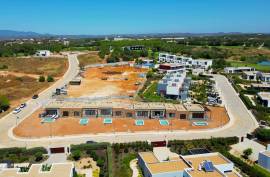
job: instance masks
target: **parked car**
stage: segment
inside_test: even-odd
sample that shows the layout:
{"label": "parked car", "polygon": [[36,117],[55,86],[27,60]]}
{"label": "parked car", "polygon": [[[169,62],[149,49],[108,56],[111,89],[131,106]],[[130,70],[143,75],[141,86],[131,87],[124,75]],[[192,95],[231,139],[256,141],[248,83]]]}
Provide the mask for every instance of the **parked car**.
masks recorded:
{"label": "parked car", "polygon": [[26,107],[26,103],[22,103],[20,106],[21,109]]}
{"label": "parked car", "polygon": [[18,114],[21,110],[21,108],[19,106],[17,109],[16,107],[13,111],[13,114]]}
{"label": "parked car", "polygon": [[32,96],[32,99],[37,99],[38,97],[38,95],[36,94]]}

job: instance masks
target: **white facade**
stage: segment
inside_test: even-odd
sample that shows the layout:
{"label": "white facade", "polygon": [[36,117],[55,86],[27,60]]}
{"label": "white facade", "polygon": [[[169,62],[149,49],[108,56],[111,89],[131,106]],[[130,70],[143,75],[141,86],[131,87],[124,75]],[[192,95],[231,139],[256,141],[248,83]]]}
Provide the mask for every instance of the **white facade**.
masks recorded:
{"label": "white facade", "polygon": [[50,52],[49,50],[38,50],[35,55],[39,57],[49,57],[51,53]]}
{"label": "white facade", "polygon": [[270,108],[270,92],[260,92],[257,94],[260,101],[263,106]]}
{"label": "white facade", "polygon": [[190,67],[206,69],[210,68],[212,65],[212,60],[204,59],[194,59],[190,57],[174,55],[166,53],[159,53],[159,62],[162,63],[175,63],[184,65],[186,67]]}
{"label": "white facade", "polygon": [[233,74],[236,73],[240,73],[246,71],[255,71],[255,68],[249,67],[226,67],[225,69],[224,67],[224,72],[227,73]]}
{"label": "white facade", "polygon": [[260,78],[262,82],[266,82],[270,83],[270,73],[260,73]]}

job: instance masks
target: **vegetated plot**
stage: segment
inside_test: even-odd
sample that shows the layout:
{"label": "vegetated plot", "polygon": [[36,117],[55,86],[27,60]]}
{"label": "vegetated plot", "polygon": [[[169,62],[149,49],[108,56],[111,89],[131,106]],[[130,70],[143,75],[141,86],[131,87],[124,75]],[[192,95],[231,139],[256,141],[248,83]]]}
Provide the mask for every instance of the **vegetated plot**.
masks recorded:
{"label": "vegetated plot", "polygon": [[139,77],[139,73],[144,73],[148,70],[144,69],[136,68],[128,66],[118,66],[116,67],[106,67],[92,68],[88,68],[83,75],[82,82],[80,86],[70,86],[68,90],[69,97],[96,97],[117,96],[132,96],[135,94],[139,87],[146,79]]}
{"label": "vegetated plot", "polygon": [[92,64],[101,63],[104,61],[102,58],[100,58],[97,51],[92,51],[94,52],[90,52],[86,54],[79,55],[78,58],[80,65],[80,67],[84,67],[84,66]]}
{"label": "vegetated plot", "polygon": [[50,75],[54,77],[58,77],[63,75],[68,67],[68,63],[67,59],[61,58],[52,58],[54,57],[46,58],[24,58],[9,57],[5,58],[0,58],[0,66],[4,65],[8,67],[0,70],[11,71],[21,73],[29,74],[46,75],[44,76]]}
{"label": "vegetated plot", "polygon": [[36,78],[34,78],[26,76],[21,77],[17,77],[13,75],[9,75],[3,76],[0,75],[0,91],[1,95],[5,95],[11,102],[15,102],[23,98],[29,97],[30,96],[38,91],[43,88],[46,88],[49,84],[46,82],[38,82]]}

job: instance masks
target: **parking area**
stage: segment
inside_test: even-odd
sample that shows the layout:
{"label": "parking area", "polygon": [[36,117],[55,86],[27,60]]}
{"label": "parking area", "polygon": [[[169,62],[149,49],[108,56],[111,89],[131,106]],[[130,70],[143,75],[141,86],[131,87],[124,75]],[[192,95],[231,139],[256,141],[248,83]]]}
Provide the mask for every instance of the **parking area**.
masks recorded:
{"label": "parking area", "polygon": [[169,124],[160,124],[160,119],[144,119],[144,123],[140,126],[136,125],[136,119],[130,118],[112,118],[112,122],[109,124],[104,124],[104,118],[90,118],[88,123],[82,126],[79,122],[80,118],[71,117],[63,118],[58,118],[55,122],[49,123],[41,123],[41,118],[38,116],[41,110],[37,111],[18,125],[13,131],[15,136],[31,138],[38,137],[61,136],[69,135],[90,134],[104,133],[125,132],[152,131],[158,132],[159,131],[191,130],[200,130],[220,127],[223,126],[229,122],[229,118],[225,109],[221,107],[209,107],[208,117],[212,117],[207,121],[209,124],[202,126],[195,126],[192,121],[187,120],[175,119],[167,119]]}

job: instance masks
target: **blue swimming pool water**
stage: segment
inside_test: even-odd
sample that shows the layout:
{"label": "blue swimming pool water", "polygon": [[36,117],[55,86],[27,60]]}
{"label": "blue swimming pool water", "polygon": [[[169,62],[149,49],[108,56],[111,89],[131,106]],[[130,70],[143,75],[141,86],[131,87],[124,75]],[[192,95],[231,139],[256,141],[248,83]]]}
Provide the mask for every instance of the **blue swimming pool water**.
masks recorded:
{"label": "blue swimming pool water", "polygon": [[135,124],[138,126],[143,126],[144,124],[144,120],[135,120]]}
{"label": "blue swimming pool water", "polygon": [[192,123],[196,126],[207,126],[208,124],[208,123],[203,121],[201,122],[194,122]]}
{"label": "blue swimming pool water", "polygon": [[48,118],[43,118],[42,121],[42,123],[50,123],[56,121],[54,119],[50,118],[46,117]]}
{"label": "blue swimming pool water", "polygon": [[258,65],[265,66],[270,66],[270,61],[261,61],[263,62],[259,62]]}
{"label": "blue swimming pool water", "polygon": [[88,124],[88,122],[89,120],[85,118],[81,119],[80,120],[80,125],[84,125]]}
{"label": "blue swimming pool water", "polygon": [[104,118],[103,123],[106,124],[112,124],[112,119],[110,118]]}
{"label": "blue swimming pool water", "polygon": [[169,125],[169,122],[166,120],[159,120],[160,124],[160,125],[164,125],[165,126]]}

